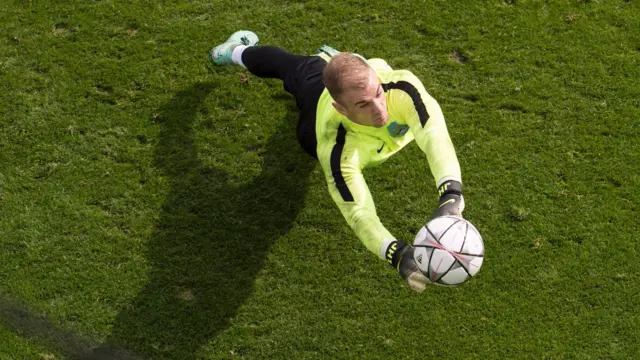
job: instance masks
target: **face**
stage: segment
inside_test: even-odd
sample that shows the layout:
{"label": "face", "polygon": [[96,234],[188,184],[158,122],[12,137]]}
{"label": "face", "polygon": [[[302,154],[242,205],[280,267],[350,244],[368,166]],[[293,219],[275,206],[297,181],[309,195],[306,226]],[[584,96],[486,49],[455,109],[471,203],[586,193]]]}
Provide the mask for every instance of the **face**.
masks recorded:
{"label": "face", "polygon": [[340,96],[340,103],[332,103],[336,109],[350,120],[358,124],[366,126],[381,127],[385,126],[388,120],[388,114],[386,106],[386,100],[384,92],[379,80],[374,70],[370,68],[367,75],[361,86],[348,89]]}

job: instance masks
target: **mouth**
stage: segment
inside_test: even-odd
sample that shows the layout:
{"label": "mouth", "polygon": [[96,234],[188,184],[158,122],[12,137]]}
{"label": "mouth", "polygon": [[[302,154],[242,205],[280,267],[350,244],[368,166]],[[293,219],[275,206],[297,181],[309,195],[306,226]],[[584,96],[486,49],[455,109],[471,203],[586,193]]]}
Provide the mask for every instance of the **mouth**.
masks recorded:
{"label": "mouth", "polygon": [[385,125],[387,121],[387,118],[385,117],[381,118],[379,118],[375,120],[375,124],[379,126],[380,127]]}

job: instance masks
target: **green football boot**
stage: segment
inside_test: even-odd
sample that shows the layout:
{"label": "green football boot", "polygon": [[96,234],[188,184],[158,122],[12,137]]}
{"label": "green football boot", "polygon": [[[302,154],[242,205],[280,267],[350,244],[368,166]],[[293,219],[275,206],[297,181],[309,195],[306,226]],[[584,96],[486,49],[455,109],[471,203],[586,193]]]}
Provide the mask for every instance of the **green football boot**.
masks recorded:
{"label": "green football boot", "polygon": [[259,40],[258,36],[254,32],[241,30],[234,33],[223,43],[213,48],[208,54],[208,56],[211,62],[216,65],[233,65],[232,58],[232,52],[235,47],[239,45],[253,46],[258,44]]}
{"label": "green football boot", "polygon": [[325,44],[318,49],[319,54],[320,53],[323,53],[329,56],[330,57],[340,54],[340,51],[337,50]]}

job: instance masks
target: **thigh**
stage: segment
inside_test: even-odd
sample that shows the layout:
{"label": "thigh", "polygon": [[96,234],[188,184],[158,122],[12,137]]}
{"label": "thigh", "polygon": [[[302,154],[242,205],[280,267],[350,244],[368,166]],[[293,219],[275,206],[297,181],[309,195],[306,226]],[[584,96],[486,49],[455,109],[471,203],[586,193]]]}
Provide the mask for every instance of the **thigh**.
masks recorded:
{"label": "thigh", "polygon": [[297,73],[296,86],[300,86],[292,93],[296,97],[296,101],[300,111],[297,127],[297,138],[302,148],[312,157],[317,158],[316,116],[317,106],[320,97],[325,88],[322,79],[322,72],[326,64],[325,60],[317,56],[313,56],[303,64]]}
{"label": "thigh", "polygon": [[306,108],[300,112],[296,131],[297,139],[301,147],[311,156],[317,159],[317,153],[316,148],[317,148],[316,125],[316,113],[315,109]]}
{"label": "thigh", "polygon": [[297,65],[295,71],[288,72],[287,76],[283,80],[285,90],[290,93],[295,97],[297,106],[302,112],[307,112],[312,108],[314,112],[317,105],[318,100],[324,89],[324,85],[322,81],[322,73],[326,64],[325,60],[317,56],[309,56]]}

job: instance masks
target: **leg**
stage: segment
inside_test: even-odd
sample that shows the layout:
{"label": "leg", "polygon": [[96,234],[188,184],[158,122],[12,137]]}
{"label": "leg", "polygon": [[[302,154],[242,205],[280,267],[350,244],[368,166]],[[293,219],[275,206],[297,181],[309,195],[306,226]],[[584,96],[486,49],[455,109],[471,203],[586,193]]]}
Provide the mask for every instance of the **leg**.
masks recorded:
{"label": "leg", "polygon": [[213,48],[209,54],[210,60],[217,65],[241,65],[247,68],[254,75],[264,78],[276,78],[283,81],[284,89],[295,97],[297,106],[300,111],[297,129],[298,140],[304,150],[313,157],[317,159],[316,150],[317,142],[315,132],[316,121],[315,116],[318,100],[325,88],[321,78],[326,62],[321,56],[307,56],[295,55],[277,47],[269,46],[260,47],[256,46],[258,39],[254,33],[247,31],[240,31],[235,33],[224,43]]}
{"label": "leg", "polygon": [[322,84],[322,71],[326,63],[320,58],[316,56],[304,56],[291,54],[282,49],[271,46],[259,47],[256,46],[252,47],[247,47],[242,54],[242,62],[251,73],[257,76],[265,78],[277,78],[282,80],[284,89],[295,97],[297,106],[301,111],[311,103],[317,104],[317,101],[324,87]]}
{"label": "leg", "polygon": [[317,158],[316,150],[317,142],[315,132],[317,103],[324,89],[322,81],[322,72],[326,64],[325,60],[317,56],[306,56],[294,55],[276,47],[248,47],[243,51],[242,62],[250,72],[257,76],[267,78],[277,78],[282,80],[286,91],[295,96],[297,106],[300,110],[296,132],[299,143],[306,152],[313,157]]}
{"label": "leg", "polygon": [[242,62],[251,73],[259,77],[268,78],[277,78],[283,80],[287,77],[292,75],[291,73],[295,71],[300,64],[309,57],[291,54],[280,48],[271,46],[253,46],[245,48],[242,54]]}

